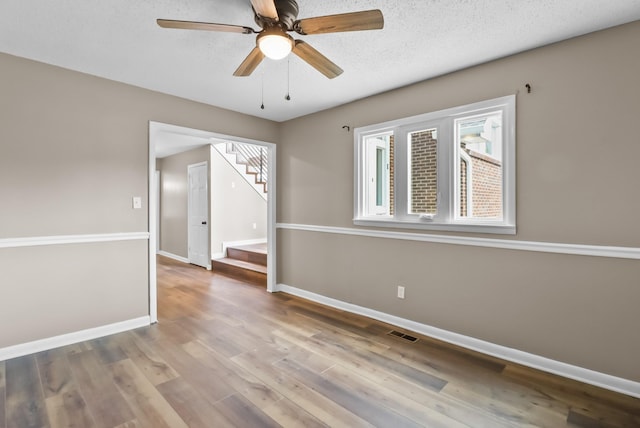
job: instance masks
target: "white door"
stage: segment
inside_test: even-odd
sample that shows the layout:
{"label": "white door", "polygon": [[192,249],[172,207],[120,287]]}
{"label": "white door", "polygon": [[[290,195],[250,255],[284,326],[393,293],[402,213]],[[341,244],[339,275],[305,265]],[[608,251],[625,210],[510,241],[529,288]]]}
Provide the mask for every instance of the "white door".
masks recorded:
{"label": "white door", "polygon": [[188,258],[190,263],[207,268],[210,267],[209,253],[208,248],[209,244],[208,207],[208,190],[207,186],[208,178],[208,171],[207,162],[188,166],[188,181],[189,185],[188,200]]}

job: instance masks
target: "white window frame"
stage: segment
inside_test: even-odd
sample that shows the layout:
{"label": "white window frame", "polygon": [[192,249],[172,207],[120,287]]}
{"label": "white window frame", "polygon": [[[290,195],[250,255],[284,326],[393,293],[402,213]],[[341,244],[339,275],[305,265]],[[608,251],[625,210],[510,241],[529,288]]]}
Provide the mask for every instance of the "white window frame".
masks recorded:
{"label": "white window frame", "polygon": [[[354,225],[366,226],[468,232],[506,234],[516,234],[516,171],[515,94],[493,99],[354,129]],[[456,216],[456,190],[458,186],[459,165],[457,165],[458,144],[456,142],[454,125],[456,120],[470,116],[486,114],[498,111],[502,112],[502,165],[503,219],[463,218]],[[409,181],[410,167],[408,163],[407,136],[409,132],[437,127],[437,152],[438,208],[435,216],[408,214],[407,208],[409,197]],[[383,216],[368,213],[367,203],[366,170],[367,166],[365,140],[369,137],[393,132],[394,140],[394,215]]]}
{"label": "white window frame", "polygon": [[[377,142],[375,146],[365,147],[367,162],[364,162],[368,169],[366,173],[367,190],[365,195],[368,212],[372,212],[377,216],[389,216],[390,210],[389,168],[390,166],[390,145],[388,141],[383,142]],[[383,201],[382,205],[377,205],[377,181],[372,187],[371,182],[372,177],[377,175],[377,154],[379,149],[384,150],[385,157],[383,161],[385,170],[384,179],[384,187],[385,191],[382,196]],[[366,138],[387,137],[391,134],[379,133],[381,134],[369,135]]]}

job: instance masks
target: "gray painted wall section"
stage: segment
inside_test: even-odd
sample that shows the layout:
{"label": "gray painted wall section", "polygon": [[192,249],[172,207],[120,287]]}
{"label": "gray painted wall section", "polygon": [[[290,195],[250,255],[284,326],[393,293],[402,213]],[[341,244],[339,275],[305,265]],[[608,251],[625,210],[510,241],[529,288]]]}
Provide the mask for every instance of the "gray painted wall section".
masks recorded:
{"label": "gray painted wall section", "polygon": [[[640,21],[457,72],[284,123],[279,150],[278,222],[353,228],[353,135],[342,126],[358,127],[517,93],[517,232],[516,236],[467,235],[531,241],[640,247],[640,230],[637,225],[640,200],[637,196],[639,147],[636,130],[637,117],[640,112],[640,56],[632,55],[640,38]],[[640,301],[640,261],[514,251],[280,229],[278,233],[278,282],[336,299],[508,347],[639,382],[640,343],[637,333],[640,317],[636,302]],[[406,286],[406,300],[396,299],[396,286]],[[533,87],[529,95],[524,87],[527,82]]]}
{"label": "gray painted wall section", "polygon": [[[0,53],[0,202],[0,239],[70,235],[148,232],[148,138],[149,120],[259,140],[278,141],[279,125],[272,122],[32,61]],[[149,315],[148,243],[144,240],[128,242],[110,242],[0,249],[0,347],[7,347],[129,320]],[[142,210],[132,210],[132,196],[142,196]]]}

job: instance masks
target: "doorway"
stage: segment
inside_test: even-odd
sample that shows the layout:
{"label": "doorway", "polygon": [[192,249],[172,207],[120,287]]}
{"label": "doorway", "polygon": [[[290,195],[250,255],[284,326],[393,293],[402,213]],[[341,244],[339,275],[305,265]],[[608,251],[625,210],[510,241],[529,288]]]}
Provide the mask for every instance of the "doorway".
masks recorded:
{"label": "doorway", "polygon": [[149,311],[152,324],[157,322],[157,310],[156,245],[158,234],[156,230],[157,222],[157,193],[155,187],[156,154],[168,140],[178,141],[178,144],[189,145],[199,140],[200,146],[215,144],[219,142],[233,142],[244,143],[264,147],[267,152],[268,169],[272,172],[271,177],[267,184],[267,191],[269,195],[267,202],[267,291],[272,293],[275,289],[276,277],[276,253],[275,224],[276,202],[276,145],[272,143],[221,134],[163,123],[150,121],[149,126],[149,228],[150,233],[149,246]]}

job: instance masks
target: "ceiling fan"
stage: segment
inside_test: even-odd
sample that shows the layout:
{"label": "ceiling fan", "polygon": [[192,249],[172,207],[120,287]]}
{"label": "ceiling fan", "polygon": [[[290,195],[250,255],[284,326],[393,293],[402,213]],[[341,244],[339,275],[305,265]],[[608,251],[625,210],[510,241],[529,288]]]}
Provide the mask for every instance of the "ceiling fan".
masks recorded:
{"label": "ceiling fan", "polygon": [[249,76],[266,56],[272,59],[282,59],[292,52],[331,80],[341,74],[343,70],[307,43],[301,40],[295,40],[286,32],[295,32],[301,35],[306,35],[352,31],[382,29],[384,24],[383,16],[380,10],[372,10],[324,16],[297,20],[299,9],[296,0],[250,0],[253,8],[255,23],[262,28],[259,32],[250,27],[235,25],[161,19],[157,20],[158,25],[163,28],[188,29],[229,32],[245,34],[257,34],[255,47],[233,74],[237,76]]}

